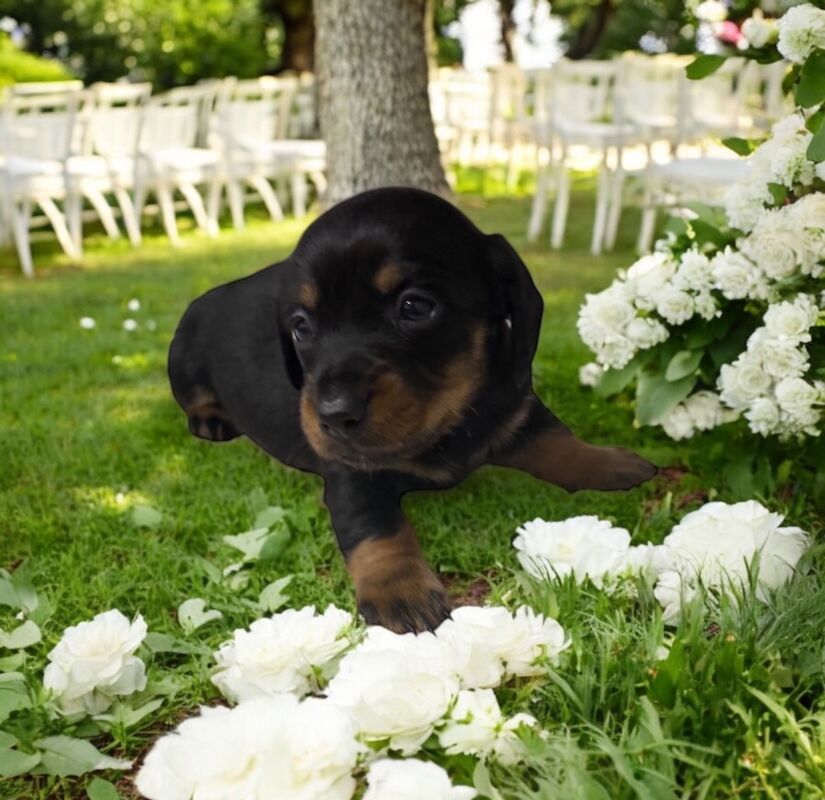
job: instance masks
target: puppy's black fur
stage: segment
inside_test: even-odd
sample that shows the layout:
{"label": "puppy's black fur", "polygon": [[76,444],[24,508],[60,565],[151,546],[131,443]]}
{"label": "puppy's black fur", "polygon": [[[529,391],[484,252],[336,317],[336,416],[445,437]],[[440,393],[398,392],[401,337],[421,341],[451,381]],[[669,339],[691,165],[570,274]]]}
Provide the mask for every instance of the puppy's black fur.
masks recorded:
{"label": "puppy's black fur", "polygon": [[320,474],[325,479],[325,499],[342,552],[355,582],[359,607],[367,620],[400,631],[434,628],[449,612],[451,602],[427,564],[398,501],[408,491],[453,486],[485,462],[519,469],[568,489],[628,489],[655,475],[655,466],[627,450],[595,447],[579,440],[535,397],[530,366],[536,349],[543,303],[524,263],[502,236],[482,234],[459,210],[436,196],[414,189],[390,188],[365,192],[330,209],[307,229],[289,259],[209,292],[190,304],[170,348],[169,371],[174,396],[187,413],[192,434],[219,442],[245,435],[284,464]]}

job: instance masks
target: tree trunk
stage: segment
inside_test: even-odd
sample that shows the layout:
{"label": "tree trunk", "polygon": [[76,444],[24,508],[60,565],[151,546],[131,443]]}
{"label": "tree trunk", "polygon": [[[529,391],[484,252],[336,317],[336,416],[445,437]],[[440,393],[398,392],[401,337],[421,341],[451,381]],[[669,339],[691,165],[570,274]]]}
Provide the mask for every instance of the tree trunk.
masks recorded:
{"label": "tree trunk", "polygon": [[586,23],[577,33],[576,37],[571,43],[565,55],[569,59],[577,60],[587,58],[597,46],[606,28],[610,17],[615,9],[612,0],[601,0],[598,6],[590,15]]}
{"label": "tree trunk", "polygon": [[516,29],[515,23],[513,19],[513,13],[516,0],[499,0],[500,36],[504,52],[504,61],[511,64],[515,61],[513,44],[515,39]]}
{"label": "tree trunk", "polygon": [[441,163],[429,105],[427,57],[425,47],[425,0],[315,0],[316,48],[315,58],[319,92],[321,133],[327,145],[329,187],[324,202],[329,206],[362,191],[382,186],[400,185],[413,186],[445,195],[449,193]]}

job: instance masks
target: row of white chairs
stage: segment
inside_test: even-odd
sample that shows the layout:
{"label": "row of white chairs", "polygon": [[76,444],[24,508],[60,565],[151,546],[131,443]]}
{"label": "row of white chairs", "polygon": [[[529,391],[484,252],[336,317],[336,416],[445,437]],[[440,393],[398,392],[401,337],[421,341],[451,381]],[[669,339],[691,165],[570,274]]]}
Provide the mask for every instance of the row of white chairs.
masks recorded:
{"label": "row of white chairs", "polygon": [[[178,193],[190,209],[199,228],[215,236],[225,188],[234,227],[243,227],[245,203],[249,187],[261,197],[274,220],[284,218],[279,194],[290,194],[295,215],[305,214],[310,180],[320,194],[325,188],[325,145],[313,135],[314,127],[312,76],[210,81],[152,96],[150,84],[100,84],[84,89],[78,81],[55,84],[18,84],[10,88],[0,107],[0,230],[11,233],[24,274],[33,275],[29,230],[39,206],[65,252],[78,260],[82,254],[84,205],[88,203],[110,237],[119,236],[118,215],[133,246],[141,242],[141,223],[149,195],[154,195],[166,233],[173,244],[179,243],[176,215]],[[109,203],[109,197],[117,202],[118,216]]]}
{"label": "row of white chairs", "polygon": [[[571,168],[597,168],[598,175],[591,250],[595,255],[614,246],[625,198],[628,175],[641,177],[643,215],[638,241],[641,251],[651,246],[657,208],[671,201],[680,190],[695,193],[694,199],[715,199],[723,188],[741,176],[746,166],[740,159],[706,156],[704,146],[711,138],[760,136],[784,110],[782,83],[788,65],[782,61],[765,67],[741,58],[730,58],[718,72],[700,81],[688,81],[684,71],[691,58],[670,55],[654,56],[629,53],[610,61],[561,60],[551,69],[528,73],[508,64],[482,76],[447,70],[438,72],[431,84],[430,95],[436,129],[447,161],[491,163],[489,159],[503,156],[507,161],[507,182],[513,185],[526,151],[536,157],[537,183],[527,230],[528,240],[535,240],[541,232],[551,191],[555,195],[550,242],[555,249],[563,244],[569,207]],[[699,157],[680,158],[686,146],[699,145]],[[635,163],[627,163],[629,154],[636,155]]]}

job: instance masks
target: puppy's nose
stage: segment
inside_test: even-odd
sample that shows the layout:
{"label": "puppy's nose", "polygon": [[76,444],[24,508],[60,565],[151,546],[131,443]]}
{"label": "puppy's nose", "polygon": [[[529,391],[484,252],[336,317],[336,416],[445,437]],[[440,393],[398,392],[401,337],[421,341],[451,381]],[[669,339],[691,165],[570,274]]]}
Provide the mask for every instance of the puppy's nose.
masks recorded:
{"label": "puppy's nose", "polygon": [[346,437],[355,433],[366,417],[367,411],[367,405],[366,398],[347,392],[343,392],[322,399],[318,404],[318,414],[322,429],[328,434]]}

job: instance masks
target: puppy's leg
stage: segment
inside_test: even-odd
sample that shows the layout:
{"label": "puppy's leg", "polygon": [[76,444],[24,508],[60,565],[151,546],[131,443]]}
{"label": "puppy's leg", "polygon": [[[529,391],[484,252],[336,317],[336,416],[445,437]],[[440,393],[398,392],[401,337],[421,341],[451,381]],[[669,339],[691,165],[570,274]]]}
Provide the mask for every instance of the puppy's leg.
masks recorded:
{"label": "puppy's leg", "polygon": [[535,398],[528,419],[508,446],[490,457],[490,462],[497,465],[518,469],[572,492],[585,489],[602,490],[625,490],[638,485],[655,476],[657,469],[654,465],[631,451],[622,448],[594,446],[579,439]]}
{"label": "puppy's leg", "polygon": [[393,481],[379,474],[343,473],[326,477],[325,501],[330,511],[334,530],[355,586],[358,608],[367,623],[380,625],[399,633],[433,630],[450,614],[451,602],[443,586],[425,561],[415,534],[400,508],[398,488]]}

